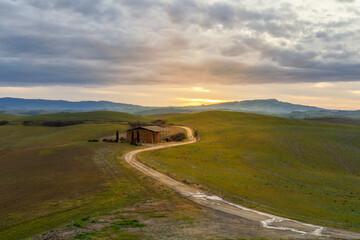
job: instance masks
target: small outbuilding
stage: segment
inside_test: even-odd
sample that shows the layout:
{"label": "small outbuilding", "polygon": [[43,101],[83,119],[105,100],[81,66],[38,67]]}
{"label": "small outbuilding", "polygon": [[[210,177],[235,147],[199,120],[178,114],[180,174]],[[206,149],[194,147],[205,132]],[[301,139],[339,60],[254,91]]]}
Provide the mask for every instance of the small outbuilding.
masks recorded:
{"label": "small outbuilding", "polygon": [[131,129],[127,130],[127,141],[132,144],[137,143],[159,143],[167,136],[168,132],[166,128],[164,128],[156,126],[140,126],[142,127],[138,127]]}

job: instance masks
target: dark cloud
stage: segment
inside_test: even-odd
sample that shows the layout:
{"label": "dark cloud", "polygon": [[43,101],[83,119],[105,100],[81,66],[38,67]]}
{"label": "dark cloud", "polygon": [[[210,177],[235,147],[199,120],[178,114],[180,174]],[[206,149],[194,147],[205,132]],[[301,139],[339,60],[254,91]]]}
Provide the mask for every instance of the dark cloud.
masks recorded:
{"label": "dark cloud", "polygon": [[[307,11],[292,4],[262,4],[256,0],[257,4],[246,1],[222,1],[211,3],[204,1],[177,0],[171,1],[129,0],[114,1],[90,0],[51,0],[47,1],[25,0],[5,0],[0,2],[0,85],[5,86],[30,85],[72,85],[158,84],[167,83],[219,82],[226,84],[281,82],[352,81],[359,81],[359,57],[356,43],[359,36],[357,29],[359,19],[354,15],[345,20],[329,17],[328,21],[324,18],[305,18],[297,11]],[[310,15],[314,12],[310,9],[306,12]]]}

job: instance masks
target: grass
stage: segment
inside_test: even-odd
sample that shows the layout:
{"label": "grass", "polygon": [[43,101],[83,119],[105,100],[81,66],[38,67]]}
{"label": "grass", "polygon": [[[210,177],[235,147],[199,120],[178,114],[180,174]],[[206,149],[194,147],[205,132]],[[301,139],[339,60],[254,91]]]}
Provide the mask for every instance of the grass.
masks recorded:
{"label": "grass", "polygon": [[309,118],[304,120],[314,121],[325,122],[332,123],[343,124],[356,125],[360,125],[360,119],[343,118],[337,117],[321,117],[317,118]]}
{"label": "grass", "polygon": [[120,221],[112,223],[110,227],[114,229],[127,228],[132,228],[145,227],[146,225],[139,222],[139,220],[133,219],[125,219]]}
{"label": "grass", "polygon": [[[113,177],[117,174],[108,172],[105,166],[115,159],[117,154],[129,150],[130,146],[126,144],[109,145],[104,143],[87,143],[86,139],[102,136],[108,134],[116,129],[123,130],[128,126],[116,124],[90,124],[59,128],[37,127],[27,127],[16,125],[10,125],[0,128],[1,135],[7,137],[0,140],[0,163],[2,167],[0,171],[0,203],[2,207],[0,213],[4,217],[0,221],[0,235],[0,239],[11,239],[11,236],[22,236],[22,228],[26,228],[28,223],[33,229],[33,233],[47,227],[54,226],[59,222],[77,215],[83,206],[85,211],[93,201],[102,199],[102,196],[110,194],[114,186],[120,184],[119,189],[123,184]],[[59,215],[58,219],[48,220],[52,215]],[[98,152],[102,153],[102,158],[96,159]],[[41,217],[47,221],[42,222]],[[45,224],[42,227],[39,223]],[[22,225],[19,229],[17,225]]]}
{"label": "grass", "polygon": [[5,114],[0,114],[0,122],[1,120],[5,120],[9,121],[18,118],[16,116]]}
{"label": "grass", "polygon": [[75,236],[75,239],[80,239],[85,240],[92,239],[95,235],[95,233],[93,232],[82,232],[78,234]]}
{"label": "grass", "polygon": [[150,152],[145,152],[140,155],[141,160],[162,171],[174,173],[178,179],[200,184],[212,192],[237,203],[283,216],[314,223],[356,230],[360,230],[360,127],[356,126],[334,124],[281,118],[254,114],[216,111],[173,116],[167,119],[173,123],[186,125],[199,129],[201,141],[195,144]]}
{"label": "grass", "polygon": [[173,116],[181,115],[183,114],[187,114],[185,113],[165,113],[161,114],[157,114],[149,115],[145,115],[146,117],[150,117],[156,119],[162,119],[167,118]]}
{"label": "grass", "polygon": [[[203,210],[181,198],[171,190],[152,179],[144,176],[133,169],[121,160],[121,154],[136,148],[128,144],[102,143],[88,143],[87,139],[93,139],[114,134],[116,130],[123,131],[128,128],[127,123],[117,122],[125,119],[116,118],[116,120],[95,120],[84,124],[64,127],[23,126],[17,122],[13,122],[9,125],[0,126],[0,145],[0,196],[0,240],[28,239],[45,232],[42,237],[52,238],[52,234],[63,233],[73,239],[141,239],[145,237],[162,238],[166,239],[169,234],[187,239],[192,234],[191,229],[188,233],[185,228],[198,227],[204,237],[209,233],[201,224],[201,220],[210,222],[209,216],[205,216]],[[59,115],[51,115],[51,120],[66,120],[67,116]],[[104,118],[99,111],[95,117],[99,119]],[[141,117],[132,116],[132,119],[143,121]],[[85,115],[80,120],[90,119]],[[15,121],[19,121],[20,117],[14,117]],[[169,233],[169,227],[175,232]],[[47,232],[55,227],[54,231]]]}
{"label": "grass", "polygon": [[126,240],[137,240],[141,239],[139,236],[131,233],[126,232],[121,229],[111,229],[110,231],[102,232],[82,232],[76,235],[74,239],[90,240],[91,239],[107,239]]}
{"label": "grass", "polygon": [[119,121],[123,122],[140,121],[146,122],[151,120],[151,118],[140,116],[135,115],[127,113],[108,111],[94,111],[90,112],[67,113],[45,114],[29,116],[15,116],[3,114],[0,114],[0,120],[20,121],[31,120],[56,120],[54,121],[61,120],[65,121],[68,120],[82,120],[95,121],[95,120],[99,121],[103,120],[104,121]]}
{"label": "grass", "polygon": [[[62,127],[23,126],[19,124],[0,126],[0,162],[1,166],[0,171],[0,216],[0,239],[22,239],[74,220],[73,226],[82,227],[87,220],[89,213],[117,209],[142,200],[144,197],[156,195],[143,184],[132,171],[120,164],[117,157],[123,153],[133,148],[130,144],[88,143],[87,140],[115,134],[115,130],[124,131],[129,127],[126,123],[115,123],[111,121],[144,121],[143,117],[123,113],[105,112],[88,112],[90,113],[52,114],[40,116],[20,117],[10,116],[12,121],[18,121],[23,118],[54,120],[75,120],[82,119],[86,120],[109,119],[110,121],[98,124],[86,124]],[[122,193],[127,191],[127,195]]]}

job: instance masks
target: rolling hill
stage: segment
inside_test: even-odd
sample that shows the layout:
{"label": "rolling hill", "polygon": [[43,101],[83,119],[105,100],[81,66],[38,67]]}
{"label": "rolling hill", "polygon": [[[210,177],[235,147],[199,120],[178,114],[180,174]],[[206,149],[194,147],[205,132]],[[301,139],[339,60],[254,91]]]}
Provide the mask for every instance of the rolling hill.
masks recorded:
{"label": "rolling hill", "polygon": [[209,191],[240,204],[295,219],[331,226],[360,230],[360,178],[360,126],[344,125],[290,119],[246,113],[213,111],[193,114],[186,114],[169,117],[169,121],[199,129],[201,141],[195,144],[175,148],[144,153],[140,156],[142,161],[163,172],[174,174],[179,180],[199,184]]}
{"label": "rolling hill", "polygon": [[[155,180],[147,177],[132,169],[121,160],[123,153],[136,149],[135,146],[125,143],[88,142],[87,139],[96,139],[114,134],[116,130],[125,131],[129,126],[123,121],[145,121],[144,117],[125,113],[111,112],[88,112],[84,113],[66,113],[37,116],[14,116],[0,115],[0,119],[5,118],[14,122],[0,127],[0,180],[0,240],[37,239],[135,239],[170,239],[192,239],[195,228],[197,239],[208,239],[209,233],[221,239],[232,239],[240,234],[245,237],[261,237],[272,236],[268,231],[259,231],[258,224],[244,225],[241,219],[235,219],[198,207]],[[28,120],[53,120],[57,121],[74,120],[93,120],[82,124],[63,127],[26,126],[15,121]],[[226,228],[231,220],[237,226],[230,230]],[[245,226],[239,228],[239,223]]]}
{"label": "rolling hill", "polygon": [[44,113],[44,111],[68,111],[73,112],[96,111],[106,110],[107,111],[116,111],[130,113],[134,113],[140,115],[144,115],[170,113],[188,113],[212,110],[217,110],[240,111],[262,113],[289,113],[293,111],[317,111],[323,109],[315,107],[293,104],[279,101],[275,99],[259,100],[254,100],[230,102],[218,104],[183,107],[143,107],[143,106],[105,101],[88,101],[74,102],[59,100],[24,99],[14,98],[0,98],[0,109],[5,113],[17,110],[19,114],[26,115],[35,115],[38,113]]}
{"label": "rolling hill", "polygon": [[[127,180],[125,176],[135,179],[118,165],[118,170],[123,176],[111,170],[107,165],[116,163],[116,153],[131,149],[131,145],[125,144],[109,145],[104,143],[94,144],[86,142],[89,139],[93,139],[114,134],[116,130],[123,131],[128,128],[128,124],[112,123],[105,122],[100,124],[84,124],[58,128],[37,126],[24,126],[20,124],[13,124],[0,126],[0,135],[4,137],[0,138],[0,162],[1,166],[0,173],[0,206],[0,216],[0,239],[24,239],[38,233],[83,216],[87,212],[102,208],[114,208],[113,200],[119,201],[115,205],[120,206],[131,202],[116,192],[117,197],[112,192],[117,190],[109,187],[115,185],[117,181]],[[68,120],[68,116],[57,115],[57,120]],[[130,185],[137,184],[132,179]],[[131,188],[125,191],[132,192]],[[124,181],[125,190],[127,185]]]}
{"label": "rolling hill", "polygon": [[132,113],[137,111],[146,109],[146,107],[128,104],[110,102],[108,101],[87,101],[73,102],[61,100],[53,100],[33,99],[11,98],[0,98],[0,109],[5,110],[19,110],[26,111],[39,110],[62,111],[79,111],[77,112],[89,111],[102,110],[123,112]]}
{"label": "rolling hill", "polygon": [[0,114],[0,120],[16,121],[39,120],[52,120],[56,121],[60,120],[64,121],[73,120],[96,121],[101,121],[99,120],[108,121],[128,122],[135,121],[149,121],[150,118],[132,114],[119,112],[105,111],[94,111],[92,112],[68,113],[62,113],[46,114],[26,116],[14,116],[10,115]]}
{"label": "rolling hill", "polygon": [[[143,219],[157,219],[166,220],[171,225],[181,226],[183,219],[176,219],[180,217],[191,219],[194,215],[201,216],[201,212],[194,206],[150,179],[142,178],[120,160],[123,153],[135,149],[132,145],[125,143],[89,143],[87,139],[96,139],[114,134],[117,129],[121,133],[130,127],[125,123],[120,123],[116,121],[145,121],[144,117],[125,113],[113,112],[91,112],[87,113],[76,113],[54,114],[38,116],[24,116],[28,120],[35,119],[63,121],[68,120],[102,120],[96,123],[88,123],[63,127],[26,126],[16,123],[0,126],[0,180],[0,240],[37,239],[63,239],[63,235],[59,237],[50,234],[60,234],[58,227],[63,226],[67,239],[103,239],[107,236],[112,239],[144,239],[145,224],[137,223]],[[142,227],[140,232],[128,225],[129,231],[125,231],[117,225],[123,221],[132,221]],[[135,208],[144,207],[148,203],[154,204],[151,212]],[[157,229],[158,223],[154,223],[148,227],[151,235],[151,229]],[[170,208],[164,215],[163,208],[155,207],[165,205]],[[95,223],[98,223],[96,231],[88,232]],[[12,121],[19,120],[23,116],[18,117],[10,116]],[[130,217],[127,208],[133,209]],[[0,115],[0,118],[5,118],[10,120],[8,116]],[[42,234],[54,228],[47,235]],[[106,218],[114,219],[109,223]]]}
{"label": "rolling hill", "polygon": [[230,102],[211,105],[210,104],[208,108],[220,110],[237,111],[249,112],[266,113],[287,113],[295,111],[299,111],[303,112],[310,111],[318,111],[323,109],[315,107],[295,104],[288,103],[279,101],[275,99],[268,99],[264,100],[251,100]]}
{"label": "rolling hill", "polygon": [[325,117],[360,118],[360,110],[356,111],[334,110],[329,110],[316,107],[289,103],[280,101],[274,99],[252,100],[229,102],[217,104],[181,107],[146,107],[138,105],[111,102],[107,101],[88,101],[74,102],[59,100],[42,100],[30,99],[8,98],[0,98],[0,114],[5,115],[17,115],[22,116],[33,115],[39,115],[55,113],[78,112],[101,111],[111,111],[129,113],[140,115],[158,115],[180,113],[193,113],[216,110],[219,111],[227,111],[244,112],[264,114],[297,119]]}

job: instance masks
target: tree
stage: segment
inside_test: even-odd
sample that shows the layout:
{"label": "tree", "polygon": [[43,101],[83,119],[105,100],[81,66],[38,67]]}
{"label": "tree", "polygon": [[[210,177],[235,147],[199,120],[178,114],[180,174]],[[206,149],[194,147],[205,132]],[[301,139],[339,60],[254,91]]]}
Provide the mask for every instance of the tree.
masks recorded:
{"label": "tree", "polygon": [[195,129],[194,132],[194,137],[197,138],[199,137],[199,133],[197,129]]}
{"label": "tree", "polygon": [[119,140],[119,133],[117,129],[116,134],[116,138],[115,142],[118,142]]}

